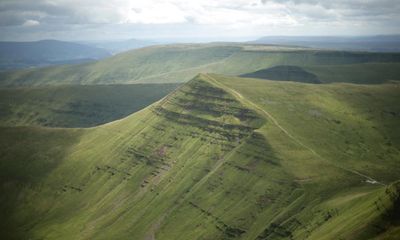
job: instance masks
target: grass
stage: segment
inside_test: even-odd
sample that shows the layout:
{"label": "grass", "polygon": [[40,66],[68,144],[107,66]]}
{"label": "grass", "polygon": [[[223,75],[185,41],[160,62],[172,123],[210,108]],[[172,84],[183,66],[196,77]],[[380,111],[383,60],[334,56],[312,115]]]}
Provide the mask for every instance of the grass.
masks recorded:
{"label": "grass", "polygon": [[[2,237],[20,239],[228,239],[362,239],[369,238],[396,239],[398,231],[399,187],[398,183],[400,166],[397,160],[399,156],[398,84],[362,85],[338,83],[330,84],[312,84],[239,78],[213,74],[201,74],[158,102],[119,121],[87,129],[0,128],[1,191],[5,193],[0,199],[2,208]],[[367,183],[372,178],[384,185]]]}
{"label": "grass", "polygon": [[[306,68],[315,74],[319,77],[322,82],[327,83],[338,82],[346,82],[360,84],[378,84],[383,82],[387,82],[391,80],[398,80],[400,75],[400,67],[399,63],[364,63],[360,64],[337,65],[311,66]],[[345,81],[342,79],[346,79]]]}
{"label": "grass", "polygon": [[0,89],[0,125],[5,126],[38,126],[61,127],[90,127],[102,124],[122,118],[139,110],[160,99],[176,88],[178,84],[136,84],[134,85],[98,85],[82,86],[78,85],[52,86],[29,88],[14,88]]}
{"label": "grass", "polygon": [[[187,82],[200,72],[210,72],[229,75],[241,75],[278,66],[294,66],[302,68],[311,75],[315,75],[323,82],[351,82],[360,83],[365,76],[369,82],[380,83],[392,80],[398,80],[398,65],[400,61],[400,53],[377,53],[332,51],[244,44],[215,44],[187,44],[156,46],[130,51],[93,63],[52,67],[36,69],[30,69],[0,73],[0,85],[9,87],[22,86],[54,85],[67,84],[107,84]],[[369,68],[373,65],[373,69]]]}

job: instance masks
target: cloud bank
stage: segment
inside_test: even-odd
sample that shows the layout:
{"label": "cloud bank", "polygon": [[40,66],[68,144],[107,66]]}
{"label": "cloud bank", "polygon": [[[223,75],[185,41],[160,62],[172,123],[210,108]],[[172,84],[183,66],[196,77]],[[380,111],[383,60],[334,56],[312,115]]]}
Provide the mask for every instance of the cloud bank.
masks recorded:
{"label": "cloud bank", "polygon": [[308,0],[197,0],[190,1],[180,0],[43,0],[0,0],[0,21],[1,39],[13,39],[62,38],[71,40],[77,37],[81,39],[120,38],[156,38],[181,37],[216,38],[249,37],[267,35],[316,35],[395,34],[400,33],[400,0],[355,0],[351,1],[337,0],[328,1]]}

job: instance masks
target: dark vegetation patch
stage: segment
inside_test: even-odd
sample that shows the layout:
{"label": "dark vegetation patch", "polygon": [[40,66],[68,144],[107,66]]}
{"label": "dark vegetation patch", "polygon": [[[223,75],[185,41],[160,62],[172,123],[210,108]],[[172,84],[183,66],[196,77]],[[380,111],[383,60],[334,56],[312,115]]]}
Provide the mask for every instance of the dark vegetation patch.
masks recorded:
{"label": "dark vegetation patch", "polygon": [[291,231],[285,227],[277,223],[271,223],[263,232],[262,234],[257,237],[257,240],[277,239],[293,239],[293,236]]}
{"label": "dark vegetation patch", "polygon": [[202,208],[198,205],[191,201],[188,203],[193,207],[197,209],[207,216],[211,218],[215,221],[216,225],[215,227],[224,234],[224,239],[238,238],[239,237],[246,232],[245,230],[235,227],[233,227],[223,222],[219,217],[215,216],[210,212]]}
{"label": "dark vegetation patch", "polygon": [[390,220],[395,224],[400,225],[400,181],[395,182],[397,183],[393,183],[391,187],[387,188],[385,192],[390,199],[393,204],[392,207],[391,212],[390,210],[387,214]]}
{"label": "dark vegetation patch", "polygon": [[132,174],[128,172],[128,171],[124,169],[122,170],[112,166],[108,165],[103,165],[105,166],[97,166],[95,167],[95,171],[106,172],[110,174],[111,176],[115,176],[120,175],[125,179],[126,179],[133,175]]}
{"label": "dark vegetation patch", "polygon": [[378,219],[371,223],[372,229],[374,229],[376,235],[382,234],[392,227],[400,227],[400,181],[398,181],[386,187],[385,194],[377,199],[374,203],[375,211],[380,212],[382,217]]}
{"label": "dark vegetation patch", "polygon": [[66,191],[72,190],[78,192],[80,192],[84,190],[80,187],[78,187],[70,185],[64,185],[62,189],[63,192],[68,192]]}
{"label": "dark vegetation patch", "polygon": [[246,126],[235,124],[226,124],[222,122],[207,119],[195,116],[191,114],[183,114],[165,109],[166,108],[156,108],[155,113],[168,119],[172,121],[180,124],[193,126],[201,129],[208,132],[213,132],[221,134],[228,138],[228,139],[233,140],[237,137],[241,138],[248,135],[254,128]]}

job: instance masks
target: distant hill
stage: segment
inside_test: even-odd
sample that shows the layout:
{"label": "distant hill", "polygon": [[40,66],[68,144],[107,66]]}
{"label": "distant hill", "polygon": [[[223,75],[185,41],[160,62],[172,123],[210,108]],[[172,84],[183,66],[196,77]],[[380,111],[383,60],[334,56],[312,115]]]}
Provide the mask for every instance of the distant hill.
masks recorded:
{"label": "distant hill", "polygon": [[54,40],[41,40],[43,41],[29,42],[0,42],[0,70],[35,67],[41,67],[51,65],[55,65],[71,63],[79,63],[97,60],[110,56],[110,55],[106,50],[81,44]]}
{"label": "distant hill", "polygon": [[399,95],[399,83],[367,84],[334,83],[330,84],[307,84],[295,82],[249,79],[213,74],[200,74],[163,99],[123,119],[96,127],[72,129],[33,127],[0,127],[0,239],[63,239],[68,240],[83,239],[106,240],[112,239],[165,240],[215,239],[222,240],[287,240],[378,239],[397,240],[400,235],[400,152]]}
{"label": "distant hill", "polygon": [[380,36],[351,37],[343,37],[305,36],[301,37],[293,36],[270,36],[261,38],[251,42],[251,43],[266,44],[294,45],[299,46],[315,48],[331,49],[344,50],[363,51],[382,52],[400,52],[400,35],[384,35]]}
{"label": "distant hill", "polygon": [[111,41],[102,41],[84,42],[84,44],[104,49],[113,54],[115,54],[126,51],[139,48],[155,45],[157,43],[148,40],[132,39],[127,39],[129,40]]}
{"label": "distant hill", "polygon": [[175,89],[179,85],[175,84],[133,84],[128,85],[92,85],[84,86],[80,85],[66,86],[48,86],[44,87],[0,89],[0,126],[37,126],[60,127],[90,127],[116,120],[127,116],[157,101]]}
{"label": "distant hill", "polygon": [[249,44],[222,43],[216,44],[182,44],[153,46],[129,51],[92,63],[77,65],[56,66],[39,69],[27,69],[0,73],[0,86],[4,87],[73,84],[111,84],[184,82],[188,81],[201,72],[217,73],[236,76],[282,65],[296,66],[316,76],[322,82],[380,83],[392,80],[400,80],[400,53],[380,53],[319,50],[304,48]]}
{"label": "distant hill", "polygon": [[316,75],[305,70],[300,67],[296,66],[280,65],[282,66],[277,66],[260,70],[250,73],[239,75],[242,77],[256,78],[263,79],[275,80],[292,81],[307,83],[321,83],[321,82]]}

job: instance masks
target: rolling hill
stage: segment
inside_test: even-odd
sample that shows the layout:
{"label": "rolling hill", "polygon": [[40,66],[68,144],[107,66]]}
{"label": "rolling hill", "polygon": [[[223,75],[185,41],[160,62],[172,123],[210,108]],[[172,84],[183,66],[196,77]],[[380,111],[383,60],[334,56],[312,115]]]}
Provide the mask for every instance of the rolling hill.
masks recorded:
{"label": "rolling hill", "polygon": [[[400,90],[398,81],[372,85],[341,83],[317,84],[249,79],[213,74],[200,74],[159,101],[124,119],[89,129],[56,129],[36,127],[0,127],[0,206],[1,220],[0,233],[2,239],[249,239],[396,239],[400,233],[399,213],[400,205],[399,121],[400,111]],[[220,55],[214,50],[215,58]]]}
{"label": "rolling hill", "polygon": [[223,43],[215,43],[211,44],[183,44],[154,46],[125,52],[97,62],[78,65],[71,65],[51,67],[39,69],[29,69],[0,73],[0,86],[4,87],[79,84],[118,84],[141,83],[158,83],[187,82],[200,72],[210,72],[235,76],[280,66],[289,66],[300,67],[305,71],[315,75],[321,82],[345,82],[380,83],[392,80],[399,80],[400,72],[400,53],[379,53],[332,51],[279,46]]}
{"label": "rolling hill", "polygon": [[90,127],[116,120],[122,118],[147,106],[165,96],[176,88],[179,84],[129,84],[127,85],[90,85],[86,86],[72,85],[23,88],[14,88],[0,89],[0,126],[37,126],[60,127]]}
{"label": "rolling hill", "polygon": [[16,69],[21,68],[41,67],[45,66],[88,62],[104,58],[111,55],[105,50],[98,48],[75,43],[53,40],[40,40],[42,41],[30,42],[0,42],[0,70]]}
{"label": "rolling hill", "polygon": [[101,41],[83,42],[83,44],[96,47],[99,48],[105,49],[109,52],[113,54],[115,54],[134,49],[141,48],[153,45],[156,45],[156,43],[152,41],[148,40],[136,39],[127,39],[129,40]]}

